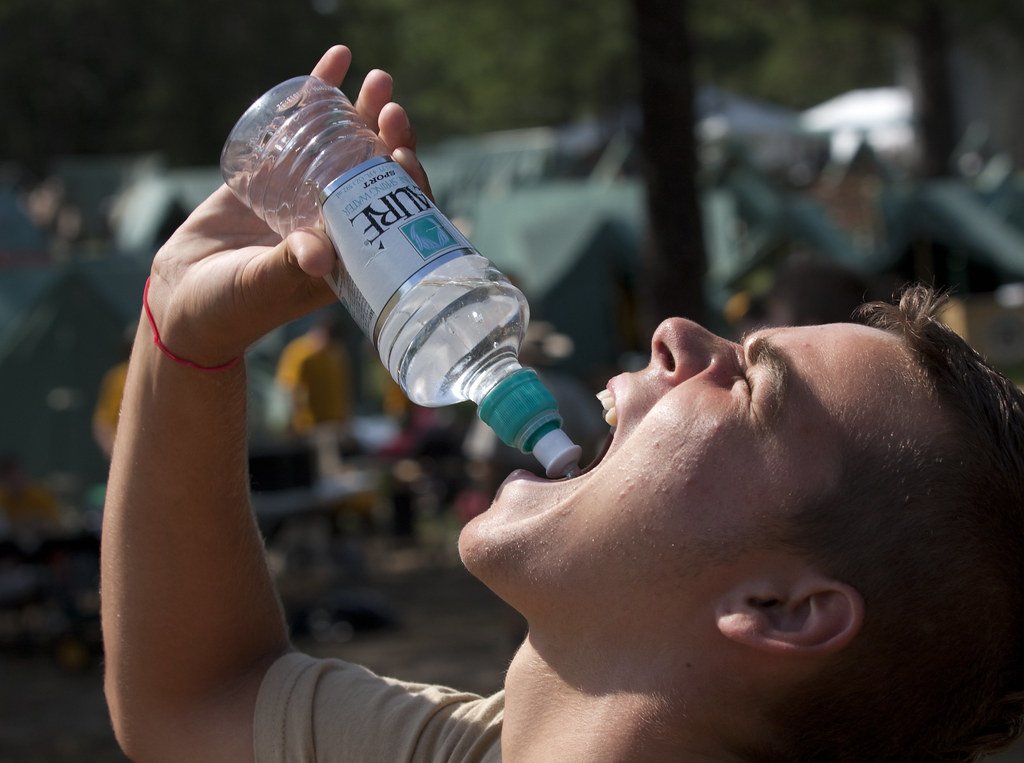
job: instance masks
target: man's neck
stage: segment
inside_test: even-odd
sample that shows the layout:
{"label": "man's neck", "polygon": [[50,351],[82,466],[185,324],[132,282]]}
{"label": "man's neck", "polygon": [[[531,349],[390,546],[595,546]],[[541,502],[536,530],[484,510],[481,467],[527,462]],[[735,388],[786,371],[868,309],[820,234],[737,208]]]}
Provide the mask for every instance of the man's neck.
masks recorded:
{"label": "man's neck", "polygon": [[503,758],[512,761],[557,760],[616,761],[720,761],[733,760],[708,739],[699,734],[700,724],[692,710],[686,712],[686,687],[674,687],[668,692],[657,685],[658,670],[634,670],[623,664],[612,666],[594,654],[556,652],[550,645],[528,638],[514,659],[507,674],[502,744]]}

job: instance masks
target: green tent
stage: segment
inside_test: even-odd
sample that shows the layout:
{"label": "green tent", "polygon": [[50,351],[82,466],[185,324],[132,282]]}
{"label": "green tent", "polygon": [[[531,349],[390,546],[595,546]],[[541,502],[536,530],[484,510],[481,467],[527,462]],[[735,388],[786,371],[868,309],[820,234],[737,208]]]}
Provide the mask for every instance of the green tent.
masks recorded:
{"label": "green tent", "polygon": [[125,328],[137,321],[148,265],[136,259],[104,258],[91,260],[74,260],[44,269],[0,271],[0,425],[0,452],[21,455],[29,474],[69,500],[78,500],[91,486],[106,481],[107,461],[92,439],[91,420],[101,380],[106,371],[123,358]]}

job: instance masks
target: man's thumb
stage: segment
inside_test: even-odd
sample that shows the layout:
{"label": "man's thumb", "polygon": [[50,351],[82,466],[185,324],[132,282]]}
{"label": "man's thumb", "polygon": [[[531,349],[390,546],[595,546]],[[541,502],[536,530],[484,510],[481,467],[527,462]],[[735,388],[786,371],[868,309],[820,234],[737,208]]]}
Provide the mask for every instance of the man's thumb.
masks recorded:
{"label": "man's thumb", "polygon": [[259,327],[268,330],[331,303],[336,297],[322,277],[331,272],[335,258],[333,246],[323,232],[310,229],[302,229],[293,232],[281,243],[260,255],[257,262],[250,268],[253,276],[249,281],[255,303],[271,307],[262,317],[272,325]]}
{"label": "man's thumb", "polygon": [[330,273],[334,266],[336,257],[334,247],[323,230],[311,228],[301,228],[291,233],[285,242],[287,251],[286,256],[290,255],[294,263],[307,275],[320,278]]}

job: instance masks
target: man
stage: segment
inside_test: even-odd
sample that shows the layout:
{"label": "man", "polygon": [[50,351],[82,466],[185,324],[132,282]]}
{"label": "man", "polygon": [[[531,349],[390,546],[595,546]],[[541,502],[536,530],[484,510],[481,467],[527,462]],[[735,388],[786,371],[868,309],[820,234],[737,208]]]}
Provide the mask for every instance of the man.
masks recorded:
{"label": "man", "polygon": [[[601,461],[578,478],[554,482],[515,472],[502,486],[491,509],[467,524],[459,543],[466,567],[526,616],[530,633],[509,668],[504,693],[483,700],[436,687],[409,686],[336,661],[318,661],[292,652],[247,499],[244,369],[232,361],[263,332],[333,299],[319,279],[332,267],[332,247],[318,231],[300,231],[279,243],[223,188],[200,207],[156,257],[148,298],[162,350],[144,322],[132,360],[105,513],[102,589],[109,705],[118,739],[137,760],[644,760],[701,761],[966,760],[1011,738],[1020,725],[1022,698],[1022,504],[1024,415],[1020,393],[931,318],[931,294],[912,291],[899,311],[878,308],[877,327],[848,324],[766,330],[734,345],[681,318],[667,321],[653,334],[650,365],[608,382],[608,417],[615,435]],[[382,72],[370,72],[356,106],[421,184],[411,129]],[[341,81],[351,54],[340,46],[328,52],[313,72],[333,84]]]}

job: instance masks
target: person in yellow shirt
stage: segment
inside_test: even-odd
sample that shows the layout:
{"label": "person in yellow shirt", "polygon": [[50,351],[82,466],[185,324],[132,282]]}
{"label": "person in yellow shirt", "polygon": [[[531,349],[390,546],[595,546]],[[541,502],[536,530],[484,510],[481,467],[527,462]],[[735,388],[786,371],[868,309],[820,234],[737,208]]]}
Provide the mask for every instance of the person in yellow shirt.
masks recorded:
{"label": "person in yellow shirt", "polygon": [[325,424],[338,426],[347,424],[352,414],[352,374],[349,356],[341,340],[343,329],[339,316],[329,313],[318,320],[308,331],[289,342],[283,350],[276,370],[276,382],[287,395],[291,406],[291,429],[298,434],[306,434]]}
{"label": "person in yellow shirt", "polygon": [[0,457],[0,512],[12,531],[58,529],[61,524],[61,515],[59,503],[49,491],[28,479],[20,458],[15,455],[8,454]]}
{"label": "person in yellow shirt", "polygon": [[92,420],[92,430],[95,442],[107,458],[111,458],[115,435],[119,419],[123,393],[128,372],[128,361],[137,326],[133,323],[125,329],[122,339],[122,354],[124,359],[109,369],[104,375],[101,381]]}
{"label": "person in yellow shirt", "polygon": [[92,428],[94,439],[107,458],[111,457],[117,425],[119,419],[122,397],[128,372],[128,361],[126,360],[115,365],[106,372],[101,382],[99,393],[92,420]]}

